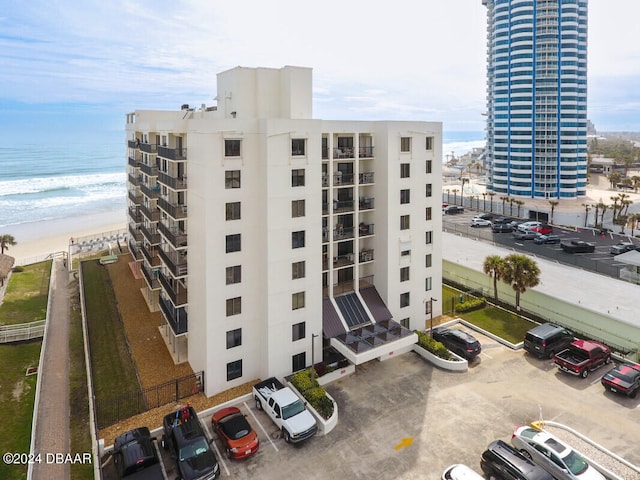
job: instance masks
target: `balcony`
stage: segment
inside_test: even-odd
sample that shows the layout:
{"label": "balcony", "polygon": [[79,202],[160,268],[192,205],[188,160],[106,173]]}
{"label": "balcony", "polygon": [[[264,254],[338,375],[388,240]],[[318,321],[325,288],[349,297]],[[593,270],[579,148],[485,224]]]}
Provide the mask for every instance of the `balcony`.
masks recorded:
{"label": "balcony", "polygon": [[143,224],[139,227],[143,235],[151,245],[158,245],[160,242],[160,235],[156,227],[148,227]]}
{"label": "balcony", "polygon": [[141,250],[144,257],[148,263],[151,267],[159,267],[161,264],[159,254],[158,256],[159,249],[153,246],[142,245]]}
{"label": "balcony", "polygon": [[142,172],[149,176],[156,177],[158,174],[158,169],[157,165],[150,165],[143,163],[139,163],[138,167],[139,166]]}
{"label": "balcony", "polygon": [[335,230],[333,236],[335,241],[350,239],[354,237],[354,227],[346,227],[346,228],[339,224]]}
{"label": "balcony", "polygon": [[358,152],[359,159],[360,158],[373,158],[373,151],[374,147],[372,146],[360,146]]}
{"label": "balcony", "polygon": [[138,186],[141,179],[141,178],[142,177],[131,174],[128,174],[128,180],[130,185],[134,186]]}
{"label": "balcony", "polygon": [[130,223],[128,229],[131,236],[136,242],[141,242],[143,237],[141,231],[133,225],[131,224]]}
{"label": "balcony", "polygon": [[141,216],[139,210],[137,206],[132,206],[128,208],[128,212],[129,218],[133,223],[140,223],[141,221]]}
{"label": "balcony", "polygon": [[140,150],[144,152],[149,154],[153,154],[157,153],[157,145],[155,144],[141,143],[139,145]]}
{"label": "balcony", "polygon": [[155,222],[159,221],[160,217],[160,212],[157,208],[153,209],[150,208],[143,203],[139,207],[139,211],[151,222]]}
{"label": "balcony", "polygon": [[365,172],[359,174],[359,184],[362,185],[369,184],[373,184],[374,182],[374,172]]}
{"label": "balcony", "polygon": [[359,237],[365,237],[374,235],[374,224],[365,224],[363,221],[359,226]]}
{"label": "balcony", "polygon": [[139,162],[136,158],[129,156],[128,159],[128,165],[132,166],[133,167],[137,167],[139,166]]}
{"label": "balcony", "polygon": [[353,148],[345,147],[337,147],[333,149],[333,158],[335,159],[354,158],[354,155]]}
{"label": "balcony", "polygon": [[160,271],[159,279],[164,291],[170,298],[173,304],[177,306],[181,306],[187,304],[187,290],[186,286],[183,281],[175,280],[166,276]]}
{"label": "balcony", "polygon": [[187,217],[187,206],[179,204],[172,204],[167,200],[163,198],[158,198],[158,206],[164,211],[172,218],[177,220],[182,219]]}
{"label": "balcony", "polygon": [[133,203],[138,205],[142,203],[142,196],[140,192],[136,189],[134,188],[135,189],[130,189],[128,192],[128,197]]}
{"label": "balcony", "polygon": [[337,296],[343,294],[354,291],[354,281],[352,280],[348,280],[350,281],[346,281],[333,284],[333,296]]}
{"label": "balcony", "polygon": [[325,188],[329,186],[329,178],[327,174],[325,173],[323,173],[322,176],[322,187]]}
{"label": "balcony", "polygon": [[354,173],[345,173],[338,171],[333,177],[333,186],[354,185]]}
{"label": "balcony", "polygon": [[374,198],[369,198],[361,197],[359,200],[359,208],[361,211],[364,210],[370,210],[374,209]]}
{"label": "balcony", "polygon": [[154,185],[153,187],[149,187],[149,186],[145,184],[141,184],[140,189],[144,195],[151,199],[154,199],[159,197],[160,191],[161,188],[159,184]]}
{"label": "balcony", "polygon": [[334,257],[333,262],[334,269],[335,268],[339,268],[352,265],[354,264],[354,255],[353,253],[349,253],[347,254],[339,255]]}
{"label": "balcony", "polygon": [[164,146],[158,146],[157,151],[158,155],[164,158],[171,160],[181,161],[182,160],[186,160],[187,148],[172,148]]}
{"label": "balcony", "polygon": [[372,249],[365,249],[360,251],[359,256],[359,263],[363,263],[370,262],[374,260],[374,250]]}
{"label": "balcony", "polygon": [[130,237],[128,244],[130,253],[136,261],[142,260],[143,256],[142,255],[140,246],[134,241],[133,237]]}
{"label": "balcony", "polygon": [[181,335],[188,332],[188,322],[186,309],[182,307],[177,308],[172,304],[170,300],[166,299],[162,296],[160,296],[159,302],[161,310],[167,322],[173,331],[174,335]]}
{"label": "balcony", "polygon": [[333,205],[333,209],[334,213],[340,213],[344,212],[353,211],[354,209],[354,201],[352,200],[344,200],[340,201],[338,200],[334,200]]}
{"label": "balcony", "polygon": [[181,190],[185,190],[187,187],[187,181],[186,176],[178,177],[173,177],[164,172],[158,172],[158,182],[159,182],[175,191]]}
{"label": "balcony", "polygon": [[176,227],[169,227],[161,222],[157,225],[160,232],[169,242],[172,246],[176,249],[182,248],[187,246],[187,235],[185,231],[180,229]]}
{"label": "balcony", "polygon": [[167,251],[160,249],[159,254],[161,259],[166,266],[176,278],[186,276],[188,272],[187,258],[187,254],[181,254],[175,251],[165,252]]}
{"label": "balcony", "polygon": [[[144,261],[142,264],[142,272],[150,289],[155,290],[160,288],[160,284],[158,279],[159,271],[156,269],[151,269]],[[142,249],[142,250],[144,254],[144,249]]]}
{"label": "balcony", "polygon": [[128,140],[127,145],[130,149],[131,148],[137,149],[139,146],[139,142],[135,140]]}

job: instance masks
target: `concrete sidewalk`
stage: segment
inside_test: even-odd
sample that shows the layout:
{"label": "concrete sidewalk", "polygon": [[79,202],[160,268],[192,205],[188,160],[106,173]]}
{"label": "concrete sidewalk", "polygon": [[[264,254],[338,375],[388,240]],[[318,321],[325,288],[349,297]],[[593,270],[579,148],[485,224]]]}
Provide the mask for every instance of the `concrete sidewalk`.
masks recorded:
{"label": "concrete sidewalk", "polygon": [[[70,471],[68,463],[64,462],[64,457],[70,453],[69,426],[69,295],[68,287],[69,277],[63,258],[56,258],[53,265],[48,317],[42,348],[39,374],[40,378],[40,387],[33,436],[33,454],[40,455],[40,461],[33,464],[30,478],[36,480],[60,479],[69,478]],[[55,454],[61,454],[64,456],[55,458]]]}

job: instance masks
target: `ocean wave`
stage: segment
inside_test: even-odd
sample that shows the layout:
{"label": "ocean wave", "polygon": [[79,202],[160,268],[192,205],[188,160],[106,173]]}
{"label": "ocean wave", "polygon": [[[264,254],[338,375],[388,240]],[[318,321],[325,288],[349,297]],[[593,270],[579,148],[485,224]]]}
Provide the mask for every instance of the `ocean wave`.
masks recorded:
{"label": "ocean wave", "polygon": [[449,155],[453,152],[456,157],[463,155],[470,152],[475,148],[482,148],[486,146],[486,142],[484,139],[482,140],[459,141],[443,143],[442,151],[443,155],[443,160],[447,160],[447,155]]}
{"label": "ocean wave", "polygon": [[88,175],[77,175],[50,177],[34,177],[26,179],[4,181],[0,181],[0,197],[16,196],[52,193],[59,191],[69,191],[73,190],[86,191],[101,187],[107,185],[122,185],[124,188],[126,175],[123,171],[119,173],[104,173]]}

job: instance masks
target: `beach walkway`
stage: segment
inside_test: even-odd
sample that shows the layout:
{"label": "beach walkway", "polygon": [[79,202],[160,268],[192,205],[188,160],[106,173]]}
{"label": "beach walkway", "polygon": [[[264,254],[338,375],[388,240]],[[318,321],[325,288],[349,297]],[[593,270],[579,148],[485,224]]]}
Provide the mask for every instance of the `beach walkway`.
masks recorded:
{"label": "beach walkway", "polygon": [[55,258],[54,263],[49,317],[42,348],[41,371],[39,372],[41,384],[39,393],[33,445],[33,454],[41,454],[41,462],[33,464],[31,479],[41,480],[70,478],[69,462],[57,461],[55,454],[63,454],[62,458],[70,453],[69,426],[70,409],[69,404],[69,293],[68,289],[69,277],[62,258]]}

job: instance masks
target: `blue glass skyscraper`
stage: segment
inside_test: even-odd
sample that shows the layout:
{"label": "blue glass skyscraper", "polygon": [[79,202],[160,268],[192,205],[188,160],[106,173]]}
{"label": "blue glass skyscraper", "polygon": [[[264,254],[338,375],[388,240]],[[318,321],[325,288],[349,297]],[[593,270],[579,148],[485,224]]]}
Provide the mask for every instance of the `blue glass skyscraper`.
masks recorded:
{"label": "blue glass skyscraper", "polygon": [[489,179],[488,188],[498,194],[536,198],[574,198],[586,195],[587,152],[587,0],[481,0],[487,8],[487,163]]}

